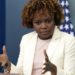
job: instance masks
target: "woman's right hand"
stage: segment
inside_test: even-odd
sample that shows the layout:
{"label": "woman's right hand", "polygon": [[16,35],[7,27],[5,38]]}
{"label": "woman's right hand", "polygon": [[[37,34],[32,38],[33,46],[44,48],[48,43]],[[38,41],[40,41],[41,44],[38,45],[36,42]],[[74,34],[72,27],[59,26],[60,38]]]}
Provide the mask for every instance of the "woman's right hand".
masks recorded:
{"label": "woman's right hand", "polygon": [[3,50],[3,54],[0,54],[0,66],[3,66],[4,68],[4,73],[10,73],[11,65],[11,64],[8,58],[6,51],[6,47],[4,45],[2,49]]}
{"label": "woman's right hand", "polygon": [[48,71],[52,72],[51,73],[51,75],[57,75],[57,69],[56,65],[55,65],[50,61],[48,56],[46,52],[46,49],[44,52],[45,57],[45,61],[42,74],[46,73]]}

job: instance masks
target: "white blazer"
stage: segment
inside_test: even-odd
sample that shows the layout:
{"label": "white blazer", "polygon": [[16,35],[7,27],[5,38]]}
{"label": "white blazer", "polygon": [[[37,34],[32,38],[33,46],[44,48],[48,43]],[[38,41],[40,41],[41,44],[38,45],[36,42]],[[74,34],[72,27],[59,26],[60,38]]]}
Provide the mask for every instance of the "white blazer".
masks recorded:
{"label": "white blazer", "polygon": [[[57,66],[57,75],[75,75],[75,38],[72,36],[66,33],[62,32],[56,27],[55,26],[55,30],[52,38],[50,42],[47,50],[47,54],[48,56],[50,61]],[[20,52],[17,64],[16,66],[12,66],[11,69],[11,73],[16,73],[26,75],[31,75],[32,71],[33,61],[35,50],[36,45],[37,41],[37,37],[38,37],[36,32],[34,31],[32,32],[31,32],[23,36],[20,44]],[[52,75],[48,72],[43,75]]]}

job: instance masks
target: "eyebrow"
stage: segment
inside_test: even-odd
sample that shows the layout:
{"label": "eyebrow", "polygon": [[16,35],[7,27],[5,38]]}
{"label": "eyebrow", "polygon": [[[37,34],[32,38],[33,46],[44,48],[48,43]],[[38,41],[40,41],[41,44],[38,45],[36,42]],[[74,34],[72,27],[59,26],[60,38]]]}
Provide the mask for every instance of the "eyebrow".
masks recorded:
{"label": "eyebrow", "polygon": [[[51,20],[53,19],[49,16],[47,17],[41,20],[48,20],[50,19]],[[39,19],[35,18],[37,19],[33,19],[33,21],[42,21]]]}

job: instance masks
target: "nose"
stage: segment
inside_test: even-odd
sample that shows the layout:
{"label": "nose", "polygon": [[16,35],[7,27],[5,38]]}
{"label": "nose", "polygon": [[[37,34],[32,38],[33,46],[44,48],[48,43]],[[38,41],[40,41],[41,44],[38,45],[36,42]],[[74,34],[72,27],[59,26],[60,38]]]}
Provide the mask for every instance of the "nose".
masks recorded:
{"label": "nose", "polygon": [[41,28],[47,28],[47,26],[45,22],[42,22],[41,24]]}

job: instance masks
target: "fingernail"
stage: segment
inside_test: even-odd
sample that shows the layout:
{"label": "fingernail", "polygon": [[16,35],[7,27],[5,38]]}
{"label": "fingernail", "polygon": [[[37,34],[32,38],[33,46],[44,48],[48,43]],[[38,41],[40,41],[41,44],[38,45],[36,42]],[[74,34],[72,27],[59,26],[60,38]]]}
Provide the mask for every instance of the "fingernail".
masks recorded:
{"label": "fingernail", "polygon": [[5,48],[5,45],[3,45],[3,48]]}

